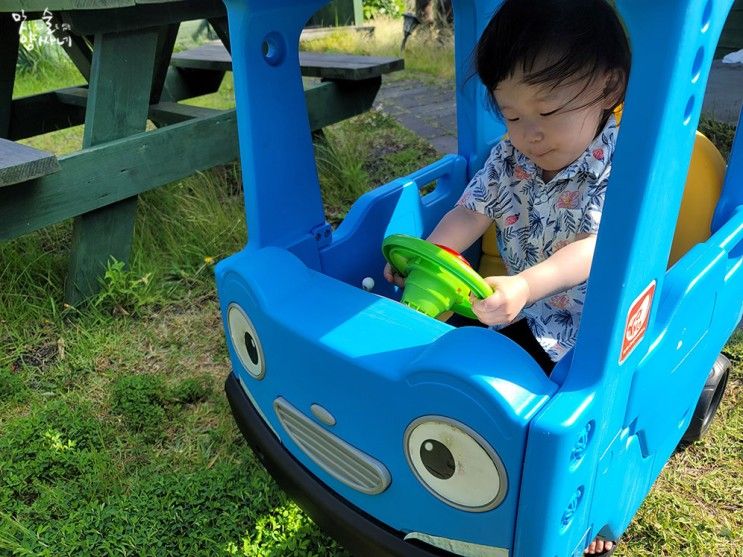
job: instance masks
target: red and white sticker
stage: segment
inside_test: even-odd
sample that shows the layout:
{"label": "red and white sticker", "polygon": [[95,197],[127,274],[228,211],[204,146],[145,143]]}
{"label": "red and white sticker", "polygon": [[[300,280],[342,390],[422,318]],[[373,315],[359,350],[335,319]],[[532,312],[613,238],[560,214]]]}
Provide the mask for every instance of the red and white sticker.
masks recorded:
{"label": "red and white sticker", "polygon": [[629,310],[626,322],[619,361],[620,365],[627,358],[640,342],[643,338],[647,329],[652,306],[652,302],[657,281],[653,280],[637,298],[632,303]]}

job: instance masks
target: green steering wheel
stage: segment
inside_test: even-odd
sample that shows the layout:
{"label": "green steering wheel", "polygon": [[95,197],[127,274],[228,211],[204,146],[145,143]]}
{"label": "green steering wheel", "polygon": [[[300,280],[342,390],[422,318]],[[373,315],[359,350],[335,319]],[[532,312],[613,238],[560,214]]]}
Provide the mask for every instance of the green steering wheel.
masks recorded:
{"label": "green steering wheel", "polygon": [[431,243],[421,239],[401,234],[386,237],[382,245],[383,254],[392,267],[406,278],[404,292],[400,302],[431,317],[435,317],[446,311],[451,310],[463,316],[476,319],[469,300],[470,292],[481,299],[492,295],[492,289],[461,255],[451,249]]}

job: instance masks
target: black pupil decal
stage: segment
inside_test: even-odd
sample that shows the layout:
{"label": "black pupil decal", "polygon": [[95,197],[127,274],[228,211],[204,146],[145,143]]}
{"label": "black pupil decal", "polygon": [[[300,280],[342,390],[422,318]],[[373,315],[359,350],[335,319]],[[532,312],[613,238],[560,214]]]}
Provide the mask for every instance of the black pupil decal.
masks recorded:
{"label": "black pupil decal", "polygon": [[445,445],[437,440],[430,439],[423,442],[420,449],[420,455],[422,462],[428,471],[434,476],[439,479],[449,479],[454,475],[455,469],[455,463],[453,455]]}
{"label": "black pupil decal", "polygon": [[245,347],[251,360],[254,365],[258,365],[259,361],[257,347],[254,340],[249,332],[244,332],[244,341]]}

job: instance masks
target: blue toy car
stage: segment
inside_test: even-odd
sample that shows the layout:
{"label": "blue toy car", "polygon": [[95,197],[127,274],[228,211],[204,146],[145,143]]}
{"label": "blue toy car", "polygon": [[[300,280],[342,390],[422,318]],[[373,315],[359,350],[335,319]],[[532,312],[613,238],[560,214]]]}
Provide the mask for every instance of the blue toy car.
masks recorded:
{"label": "blue toy car", "polygon": [[[229,17],[249,239],[246,248],[217,265],[217,284],[233,370],[225,385],[233,413],[245,437],[278,481],[318,523],[357,555],[544,557],[578,556],[597,534],[616,540],[624,531],[682,437],[690,442],[705,431],[721,397],[728,369],[718,354],[741,319],[743,308],[743,141],[739,127],[726,170],[723,162],[717,184],[703,171],[700,188],[721,190],[710,229],[667,267],[713,51],[733,0],[616,0],[633,48],[633,63],[624,113],[577,345],[548,378],[523,350],[505,337],[476,327],[455,328],[398,303],[400,293],[382,279],[382,240],[394,233],[425,237],[454,202],[505,128],[487,109],[484,89],[467,74],[468,55],[499,0],[454,0],[459,152],[362,196],[335,231],[325,222],[298,62],[297,45],[303,25],[325,0],[226,0]],[[370,293],[361,287],[367,276],[377,285]],[[418,190],[433,181],[436,189],[422,196]],[[700,164],[714,167],[714,151]]]}

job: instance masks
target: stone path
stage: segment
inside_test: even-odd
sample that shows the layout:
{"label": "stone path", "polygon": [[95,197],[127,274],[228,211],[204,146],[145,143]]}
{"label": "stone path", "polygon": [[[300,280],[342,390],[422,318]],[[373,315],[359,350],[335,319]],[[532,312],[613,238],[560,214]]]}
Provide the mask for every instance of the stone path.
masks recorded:
{"label": "stone path", "polygon": [[743,64],[724,64],[717,59],[713,64],[708,82],[703,105],[703,113],[717,119],[734,125],[738,122],[743,96]]}
{"label": "stone path", "polygon": [[414,80],[384,81],[375,101],[375,108],[395,118],[400,124],[429,141],[441,154],[457,152],[456,115],[453,83],[432,84]]}
{"label": "stone path", "polygon": [[[375,101],[376,108],[393,117],[405,127],[429,141],[441,154],[457,152],[456,125],[456,114],[453,83],[428,83],[412,79],[384,81]],[[743,99],[743,64],[723,64],[719,61],[715,61],[711,71],[703,105],[703,113],[727,123],[736,124]]]}

